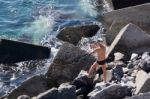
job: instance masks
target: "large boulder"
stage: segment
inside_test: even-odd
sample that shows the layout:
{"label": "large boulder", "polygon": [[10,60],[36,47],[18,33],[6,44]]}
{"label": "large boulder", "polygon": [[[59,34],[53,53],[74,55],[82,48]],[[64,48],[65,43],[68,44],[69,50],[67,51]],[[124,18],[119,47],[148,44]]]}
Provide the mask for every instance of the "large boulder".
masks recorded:
{"label": "large boulder", "polygon": [[88,95],[89,99],[122,99],[126,96],[130,96],[131,95],[131,91],[130,90],[127,86],[116,85],[112,85],[110,86],[105,88],[101,90],[96,90],[98,91],[93,90],[96,91],[92,94],[90,94]]}
{"label": "large boulder", "polygon": [[36,96],[41,93],[44,92],[49,89],[53,87],[54,86],[56,86],[56,83],[42,75],[38,76],[35,76],[29,79],[24,82],[17,88],[12,91],[7,97],[9,99],[17,99],[18,96],[22,95],[26,94],[24,95],[29,95],[31,97]]}
{"label": "large boulder", "polygon": [[75,45],[77,45],[79,41],[80,41],[82,37],[91,37],[95,35],[100,28],[98,25],[81,25],[83,26],[78,26],[66,27],[60,30],[60,32],[57,36],[57,38],[59,38],[61,40],[66,41]]}
{"label": "large boulder", "polygon": [[125,56],[124,55],[124,60],[129,60],[131,55],[133,54],[131,53],[136,53],[140,55],[147,51],[150,51],[150,35],[149,35],[142,30],[137,26],[131,23],[127,25],[119,32],[119,33],[116,37],[115,39],[109,48],[107,53],[107,57],[113,57],[115,52],[120,52],[124,54]]}
{"label": "large boulder", "polygon": [[[150,3],[146,4],[145,4],[137,6],[126,8],[125,9],[115,10],[111,12],[105,13],[103,16],[103,20],[102,18],[103,22],[104,28],[106,28],[106,35],[107,33],[106,37],[106,40],[109,45],[112,43],[116,36],[123,27],[129,23],[132,23],[139,26],[141,28],[148,33],[150,33],[150,27],[149,29],[150,19]],[[119,0],[121,1],[123,0]],[[131,0],[133,1],[135,0]]]}
{"label": "large boulder", "polygon": [[150,78],[149,74],[142,70],[138,71],[138,72],[136,76],[136,90],[135,94],[144,93],[149,92],[150,90],[150,85],[149,87],[150,83]]}
{"label": "large boulder", "polygon": [[[146,3],[150,3],[150,1],[148,0],[110,0],[112,1],[114,8],[115,9],[121,9],[122,8],[134,6]],[[109,0],[107,0],[109,1],[111,1]]]}
{"label": "large boulder", "polygon": [[30,44],[25,43],[16,41],[8,40],[4,39],[0,39],[0,63],[4,63],[6,64],[10,63],[14,63],[22,61],[26,61],[33,60],[42,59],[49,58],[50,53],[50,49],[46,47]]}
{"label": "large boulder", "polygon": [[88,70],[95,60],[95,58],[91,55],[77,47],[71,44],[67,43],[66,43],[62,45],[53,62],[49,68],[48,72],[46,73],[46,77],[47,76],[58,82],[60,84],[65,82],[72,81],[76,76],[77,78],[77,76],[81,70]]}
{"label": "large boulder", "polygon": [[72,85],[76,86],[76,90],[77,88],[76,93],[78,95],[84,95],[85,96],[92,90],[93,86],[93,79],[92,79],[87,76],[89,74],[87,72],[82,70],[79,74],[71,83]]}
{"label": "large boulder", "polygon": [[146,93],[144,93],[136,96],[125,98],[126,99],[150,99],[150,92]]}
{"label": "large boulder", "polygon": [[61,86],[57,89],[58,88],[53,88],[45,92],[40,94],[36,97],[33,99],[76,99],[77,97],[75,91],[76,90],[75,86],[64,84],[60,85]]}

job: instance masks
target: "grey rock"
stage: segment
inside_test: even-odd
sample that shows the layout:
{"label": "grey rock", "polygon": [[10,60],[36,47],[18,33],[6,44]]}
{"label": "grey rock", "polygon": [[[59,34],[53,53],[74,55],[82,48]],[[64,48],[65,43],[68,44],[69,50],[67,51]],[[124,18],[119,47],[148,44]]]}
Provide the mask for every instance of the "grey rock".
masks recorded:
{"label": "grey rock", "polygon": [[[116,10],[106,13],[103,15],[103,20],[102,18],[104,27],[105,28],[107,32],[106,33],[106,41],[109,46],[112,42],[113,42],[115,38],[118,34],[121,29],[126,25],[127,25],[127,24],[132,22],[132,23],[137,25],[141,28],[148,33],[150,33],[150,27],[149,29],[150,19],[150,3],[146,3],[148,4],[145,4],[137,6],[126,8],[124,9]],[[129,4],[131,2],[130,0]],[[134,36],[137,37],[137,36],[138,35]],[[121,0],[117,0],[119,1]],[[125,1],[127,0],[123,0]]]}
{"label": "grey rock", "polygon": [[53,88],[45,92],[38,95],[35,99],[76,99],[77,97],[75,91],[76,90],[75,86],[70,85],[66,84],[61,84],[59,88],[57,89],[58,88]]}
{"label": "grey rock", "polygon": [[131,93],[129,92],[131,92],[130,89],[129,90],[127,86],[116,85],[112,85],[108,87],[107,87],[104,89],[96,92],[92,94],[88,95],[89,99],[120,99],[124,98],[124,97],[129,95],[129,97]]}
{"label": "grey rock", "polygon": [[49,68],[48,73],[47,71],[46,76],[50,77],[51,78],[55,81],[60,84],[63,83],[73,81],[71,80],[75,79],[81,70],[88,70],[95,60],[95,58],[91,55],[87,53],[79,48],[71,44],[67,43],[63,44],[65,45],[62,45],[53,62]]}
{"label": "grey rock", "polygon": [[61,99],[76,99],[77,97],[75,91],[76,93],[76,87],[72,85],[63,84],[62,83],[58,89],[61,94]]}
{"label": "grey rock", "polygon": [[126,99],[150,99],[150,92],[146,93],[145,93],[131,97],[125,98]]}
{"label": "grey rock", "polygon": [[57,84],[50,79],[44,77],[46,76],[41,75],[39,76],[35,76],[29,79],[22,83],[19,87],[15,89],[8,95],[8,99],[17,99],[18,96],[25,94],[31,97],[35,96],[43,92],[44,92],[54,86],[57,86],[55,85]]}
{"label": "grey rock", "polygon": [[29,99],[31,98],[27,95],[22,95],[17,98],[18,99]]}
{"label": "grey rock", "polygon": [[34,98],[37,99],[61,99],[62,97],[61,98],[61,93],[59,92],[57,88],[53,88],[51,89],[50,89],[45,92],[40,94],[36,97]]}
{"label": "grey rock", "polygon": [[150,77],[145,71],[141,70],[139,71],[138,72],[136,76],[136,90],[135,94],[144,93],[149,92],[150,90],[150,85],[149,87],[150,83]]}
{"label": "grey rock", "polygon": [[76,93],[78,95],[84,95],[84,96],[89,93],[89,92],[93,87],[93,79],[90,78],[86,75],[88,75],[87,72],[82,70],[77,77],[73,80],[71,84],[76,86],[76,90],[77,88]]}
{"label": "grey rock", "polygon": [[140,63],[139,64],[139,65],[144,71],[149,72],[150,72],[150,53],[148,52],[146,52],[142,55]]}
{"label": "grey rock", "polygon": [[116,37],[115,39],[108,50],[107,57],[113,57],[113,55],[114,53],[119,51],[120,52],[124,54],[125,56],[124,55],[124,60],[129,60],[132,53],[136,53],[140,55],[144,53],[145,52],[150,50],[150,35],[147,34],[137,26],[131,23],[127,25],[119,32],[119,33]]}
{"label": "grey rock", "polygon": [[134,60],[138,58],[138,54],[136,53],[132,53],[130,60]]}
{"label": "grey rock", "polygon": [[114,78],[118,80],[119,81],[121,81],[121,77],[122,78],[124,74],[123,70],[122,65],[116,65],[113,69],[113,74]]}
{"label": "grey rock", "polygon": [[93,85],[93,80],[92,79],[88,77],[88,73],[85,71],[81,70],[81,71],[77,77],[73,80],[71,84],[76,86],[77,89],[83,86],[88,87]]}
{"label": "grey rock", "polygon": [[57,39],[58,38],[61,40],[66,41],[75,45],[77,45],[79,41],[80,41],[82,37],[91,37],[95,35],[99,29],[100,29],[98,25],[83,25],[81,26],[76,26],[63,28],[63,29],[59,31],[61,32],[57,35]]}

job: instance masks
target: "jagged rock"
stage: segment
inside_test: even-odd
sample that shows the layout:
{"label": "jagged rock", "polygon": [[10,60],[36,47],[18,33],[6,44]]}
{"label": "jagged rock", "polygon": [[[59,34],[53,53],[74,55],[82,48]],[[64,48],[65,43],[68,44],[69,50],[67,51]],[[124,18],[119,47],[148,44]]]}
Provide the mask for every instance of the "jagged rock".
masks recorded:
{"label": "jagged rock", "polygon": [[84,96],[85,95],[80,95],[76,98],[79,99],[85,99]]}
{"label": "jagged rock", "polygon": [[150,50],[150,35],[147,34],[137,26],[131,23],[127,25],[119,32],[119,33],[116,37],[112,44],[111,45],[108,51],[107,56],[108,57],[113,57],[113,55],[114,53],[119,51],[120,52],[124,54],[125,56],[124,55],[124,60],[129,60],[132,53],[136,53],[140,55],[144,53],[145,52]]}
{"label": "jagged rock", "polygon": [[91,92],[91,90],[93,86],[93,80],[90,78],[88,78],[87,74],[88,76],[87,72],[82,70],[77,77],[73,80],[71,84],[76,86],[77,91],[76,92],[77,95],[86,95],[90,90]]}
{"label": "jagged rock", "polygon": [[8,99],[17,99],[18,96],[25,94],[30,96],[31,97],[35,96],[43,92],[44,92],[54,86],[57,86],[55,85],[57,84],[50,79],[44,77],[46,76],[41,75],[39,76],[35,76],[29,79],[22,83],[19,87],[15,89],[8,95]]}
{"label": "jagged rock", "polygon": [[[150,1],[148,0],[110,0],[112,1],[114,8],[115,9],[121,9],[122,8],[134,6],[146,3],[150,3]],[[109,1],[111,1],[109,0],[107,0]]]}
{"label": "jagged rock", "polygon": [[136,60],[138,58],[138,54],[136,53],[132,53],[130,60]]}
{"label": "jagged rock", "polygon": [[125,97],[126,96],[130,96],[131,95],[131,91],[130,90],[127,86],[116,85],[112,85],[104,89],[99,91],[100,90],[96,90],[98,91],[92,94],[90,94],[88,95],[89,99],[121,99]]}
{"label": "jagged rock", "polygon": [[145,52],[142,56],[142,62],[141,60],[142,64],[142,65],[139,66],[145,71],[148,72],[150,72],[150,53],[149,52]]}
{"label": "jagged rock", "polygon": [[62,45],[54,60],[49,69],[47,73],[46,72],[46,76],[50,77],[54,80],[60,84],[65,82],[72,81],[76,76],[77,78],[77,76],[81,70],[88,70],[95,60],[95,58],[91,55],[82,50],[75,46],[71,44],[67,43],[63,44],[65,45]]}
{"label": "jagged rock", "polygon": [[0,39],[0,63],[8,64],[10,63],[14,63],[22,61],[26,61],[33,60],[42,59],[49,58],[50,52],[50,48],[45,47],[41,46],[33,45],[34,44],[29,44],[21,42],[9,40],[4,39]]}
{"label": "jagged rock", "polygon": [[136,90],[135,94],[141,93],[145,93],[150,91],[150,85],[149,87],[150,83],[150,77],[145,71],[141,70],[139,71],[138,72],[136,76]]}
{"label": "jagged rock", "polygon": [[61,92],[60,94],[57,88],[53,88],[51,89],[50,89],[47,91],[38,95],[37,97],[34,97],[34,99],[61,99],[62,97],[61,96]]}
{"label": "jagged rock", "polygon": [[150,99],[150,92],[146,93],[144,93],[136,96],[125,98],[126,99]]}
{"label": "jagged rock", "polygon": [[77,45],[79,41],[80,41],[82,37],[91,37],[95,35],[99,29],[100,29],[98,25],[83,25],[81,26],[76,26],[63,28],[63,29],[59,31],[61,32],[57,35],[57,39],[58,38],[61,40],[66,41],[75,45]]}
{"label": "jagged rock", "polygon": [[72,85],[63,84],[62,83],[58,89],[61,94],[61,99],[76,99],[77,97],[75,91],[76,93],[76,87]]}
{"label": "jagged rock", "polygon": [[[118,10],[115,10],[104,14],[103,17],[102,21],[103,21],[104,28],[105,28],[107,32],[106,33],[106,41],[109,46],[113,41],[119,32],[123,27],[129,23],[131,23],[132,21],[132,23],[137,25],[141,28],[148,33],[150,33],[150,27],[149,29],[150,19],[150,3],[146,4],[145,4],[137,6],[127,8]],[[137,36],[138,35],[134,36],[137,37]],[[131,2],[126,2],[129,3]],[[123,0],[121,0],[119,0],[121,1]],[[143,0],[139,0],[141,1]],[[124,0],[125,1],[127,0]]]}
{"label": "jagged rock", "polygon": [[32,99],[27,95],[22,95],[17,98],[18,99]]}
{"label": "jagged rock", "polygon": [[121,81],[121,77],[122,78],[124,74],[123,70],[122,65],[117,64],[113,69],[113,77],[119,81]]}
{"label": "jagged rock", "polygon": [[76,99],[77,97],[75,91],[76,90],[75,86],[70,85],[66,84],[61,84],[59,88],[57,89],[58,88],[53,88],[45,92],[38,95],[35,99]]}

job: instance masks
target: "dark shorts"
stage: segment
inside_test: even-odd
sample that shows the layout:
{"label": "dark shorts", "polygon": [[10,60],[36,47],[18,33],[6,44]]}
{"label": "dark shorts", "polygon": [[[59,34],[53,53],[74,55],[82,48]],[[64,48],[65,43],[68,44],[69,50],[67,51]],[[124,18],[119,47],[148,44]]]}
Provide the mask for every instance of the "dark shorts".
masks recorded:
{"label": "dark shorts", "polygon": [[97,61],[97,64],[102,65],[106,64],[106,60],[101,60],[103,61]]}

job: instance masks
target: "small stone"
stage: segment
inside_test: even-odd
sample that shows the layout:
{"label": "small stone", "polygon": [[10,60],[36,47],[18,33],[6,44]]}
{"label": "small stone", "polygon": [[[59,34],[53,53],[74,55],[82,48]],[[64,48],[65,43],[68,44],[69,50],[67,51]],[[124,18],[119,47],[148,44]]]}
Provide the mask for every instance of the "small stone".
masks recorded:
{"label": "small stone", "polygon": [[32,99],[27,95],[22,95],[17,98],[18,99]]}

